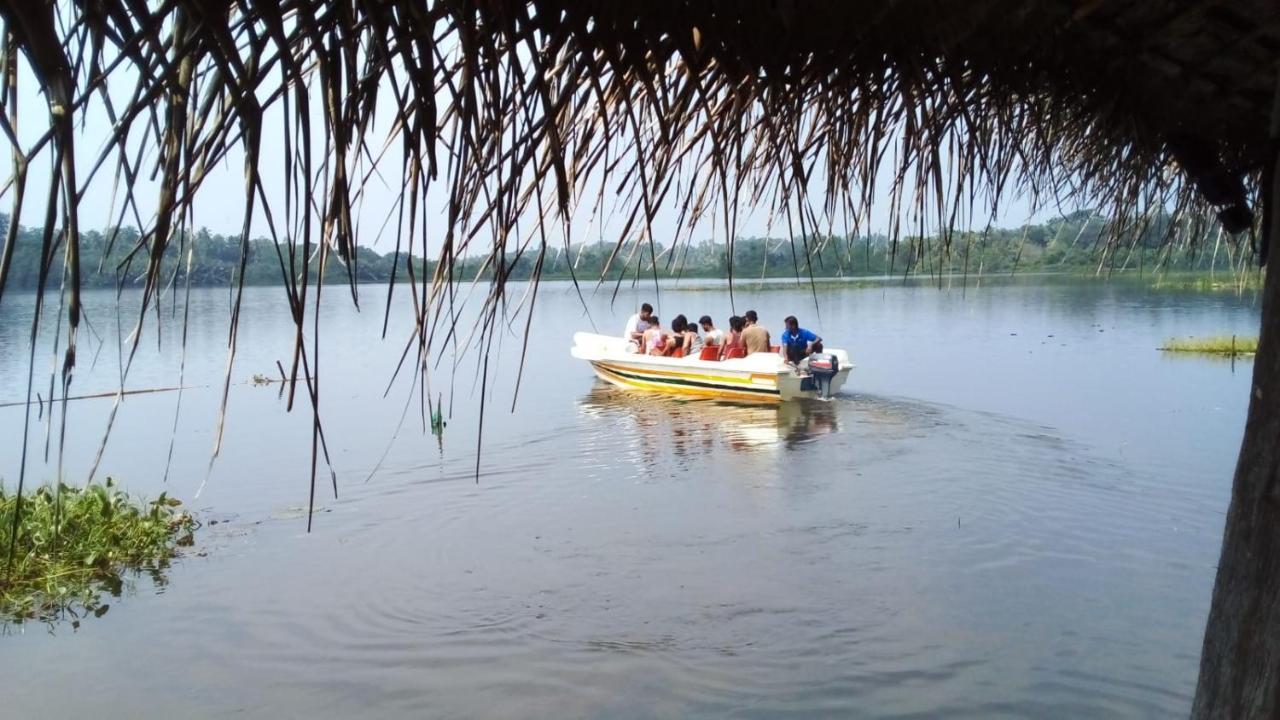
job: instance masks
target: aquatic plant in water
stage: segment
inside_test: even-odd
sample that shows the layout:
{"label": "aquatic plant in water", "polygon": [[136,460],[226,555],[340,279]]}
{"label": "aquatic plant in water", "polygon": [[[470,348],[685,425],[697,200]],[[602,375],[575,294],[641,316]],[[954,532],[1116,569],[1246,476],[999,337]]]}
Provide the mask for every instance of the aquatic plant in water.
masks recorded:
{"label": "aquatic plant in water", "polygon": [[1257,336],[1246,336],[1225,335],[1199,338],[1193,337],[1167,339],[1160,350],[1169,352],[1191,353],[1230,356],[1254,355],[1257,351],[1258,341]]}
{"label": "aquatic plant in water", "polygon": [[19,497],[0,487],[0,538],[15,538],[13,553],[0,568],[0,619],[19,622],[32,619],[53,621],[70,615],[76,625],[81,614],[103,615],[109,606],[101,602],[104,593],[119,597],[128,576],[146,572],[159,584],[166,582],[163,573],[180,546],[192,545],[197,523],[190,514],[180,509],[181,502],[163,493],[152,502],[134,498],[117,488],[111,477],[103,483],[83,488],[44,486],[22,496],[19,515]]}
{"label": "aquatic plant in water", "polygon": [[1261,292],[1266,271],[1258,269],[1246,269],[1240,272],[1222,273],[1201,270],[1191,271],[1161,272],[1150,276],[1147,281],[1149,287],[1162,290],[1211,294],[1233,294],[1238,295]]}

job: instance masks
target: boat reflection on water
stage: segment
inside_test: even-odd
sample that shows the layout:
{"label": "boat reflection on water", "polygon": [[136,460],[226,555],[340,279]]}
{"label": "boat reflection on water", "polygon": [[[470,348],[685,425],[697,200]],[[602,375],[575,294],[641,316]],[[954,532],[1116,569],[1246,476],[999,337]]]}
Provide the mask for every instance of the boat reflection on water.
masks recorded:
{"label": "boat reflection on water", "polygon": [[599,380],[578,402],[580,413],[609,423],[609,432],[636,432],[637,436],[670,438],[668,448],[676,455],[702,454],[721,447],[742,452],[794,447],[839,430],[838,401],[796,400],[774,405],[744,404],[708,399],[687,399],[654,393],[627,392]]}

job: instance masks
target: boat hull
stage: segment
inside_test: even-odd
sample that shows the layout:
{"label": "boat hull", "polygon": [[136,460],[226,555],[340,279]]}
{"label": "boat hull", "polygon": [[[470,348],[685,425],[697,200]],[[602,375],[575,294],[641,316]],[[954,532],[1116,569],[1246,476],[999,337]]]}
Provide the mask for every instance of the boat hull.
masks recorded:
{"label": "boat hull", "polygon": [[[596,375],[607,382],[626,389],[751,402],[775,403],[802,397],[818,397],[818,393],[806,379],[796,374],[773,353],[759,353],[740,359],[721,361],[704,361],[693,358],[673,358],[641,355],[626,352],[626,343],[623,339],[587,333],[577,333],[572,355],[588,361]],[[837,392],[843,385],[850,371],[843,351],[836,351],[844,361],[832,382],[832,393]]]}
{"label": "boat hull", "polygon": [[762,376],[753,383],[749,377],[719,374],[678,372],[665,369],[603,361],[592,361],[591,365],[597,376],[606,381],[623,388],[749,401],[777,402],[783,399],[774,377]]}

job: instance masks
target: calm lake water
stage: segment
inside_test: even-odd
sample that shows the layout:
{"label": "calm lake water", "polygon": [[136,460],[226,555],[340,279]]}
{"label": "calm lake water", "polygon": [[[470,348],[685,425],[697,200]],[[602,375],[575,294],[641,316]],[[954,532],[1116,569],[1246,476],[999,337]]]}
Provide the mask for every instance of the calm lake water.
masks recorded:
{"label": "calm lake water", "polygon": [[[0,640],[5,717],[462,717],[466,718],[889,717],[1168,717],[1188,712],[1252,367],[1162,354],[1154,349],[1172,335],[1257,332],[1258,312],[1252,298],[1183,294],[1129,286],[1024,277],[1016,283],[946,290],[916,286],[822,288],[819,317],[808,287],[735,288],[736,309],[756,308],[774,332],[790,312],[857,363],[845,393],[829,403],[754,407],[626,394],[604,386],[567,353],[574,330],[615,332],[652,287],[578,298],[570,285],[547,283],[539,290],[517,409],[510,413],[524,321],[505,327],[493,347],[479,479],[475,478],[480,355],[445,356],[430,378],[451,414],[441,443],[423,429],[416,393],[403,374],[383,397],[409,333],[407,294],[399,287],[387,340],[379,339],[386,288],[364,287],[358,313],[340,288],[330,288],[321,328],[322,408],[339,494],[321,467],[314,532],[305,533],[311,419],[304,406],[287,415],[274,386],[253,387],[249,377],[288,363],[292,331],[280,288],[247,290],[223,449],[210,469],[230,302],[226,290],[194,291],[184,394],[168,481],[163,480],[177,393],[138,394],[125,400],[100,467],[134,492],[184,497],[207,524],[161,588],[140,579],[103,615],[80,624],[10,626]],[[119,371],[113,294],[94,293],[90,315],[73,394],[113,390]],[[23,399],[32,296],[10,295],[0,304],[0,403]],[[178,385],[181,315],[165,305],[160,349],[152,317],[128,383],[133,388]],[[111,399],[72,401],[64,467],[69,481],[83,482],[103,433]],[[663,288],[655,301],[661,316],[730,314],[727,292],[705,285]],[[16,483],[23,410],[0,407],[0,476],[10,489]],[[45,464],[43,425],[31,441],[36,481],[55,477],[56,449]],[[36,385],[46,398],[51,355],[41,346]]]}

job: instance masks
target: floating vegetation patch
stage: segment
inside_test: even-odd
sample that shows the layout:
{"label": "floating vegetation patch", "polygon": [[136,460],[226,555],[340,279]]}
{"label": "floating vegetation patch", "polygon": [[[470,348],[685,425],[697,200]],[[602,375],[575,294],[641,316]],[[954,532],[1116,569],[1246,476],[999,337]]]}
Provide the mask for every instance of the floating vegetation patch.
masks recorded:
{"label": "floating vegetation patch", "polygon": [[1233,294],[1240,295],[1248,292],[1252,293],[1261,291],[1265,277],[1264,271],[1250,270],[1245,272],[1235,273],[1183,272],[1158,273],[1150,276],[1147,282],[1152,289],[1212,294]]}
{"label": "floating vegetation patch", "polygon": [[1160,349],[1167,352],[1188,353],[1229,357],[1250,356],[1256,353],[1259,339],[1255,336],[1246,336],[1224,335],[1220,336],[1176,338],[1169,338]]}
{"label": "floating vegetation patch", "polygon": [[22,495],[20,515],[18,496],[0,488],[0,620],[11,621],[70,619],[77,627],[80,618],[90,614],[101,616],[110,606],[103,601],[103,595],[119,597],[128,579],[146,573],[158,584],[166,583],[164,572],[180,547],[191,545],[197,524],[190,514],[180,509],[181,502],[162,494],[152,502],[133,498],[115,487],[114,479],[108,478],[105,483],[82,488],[62,486],[59,491],[47,486]]}

